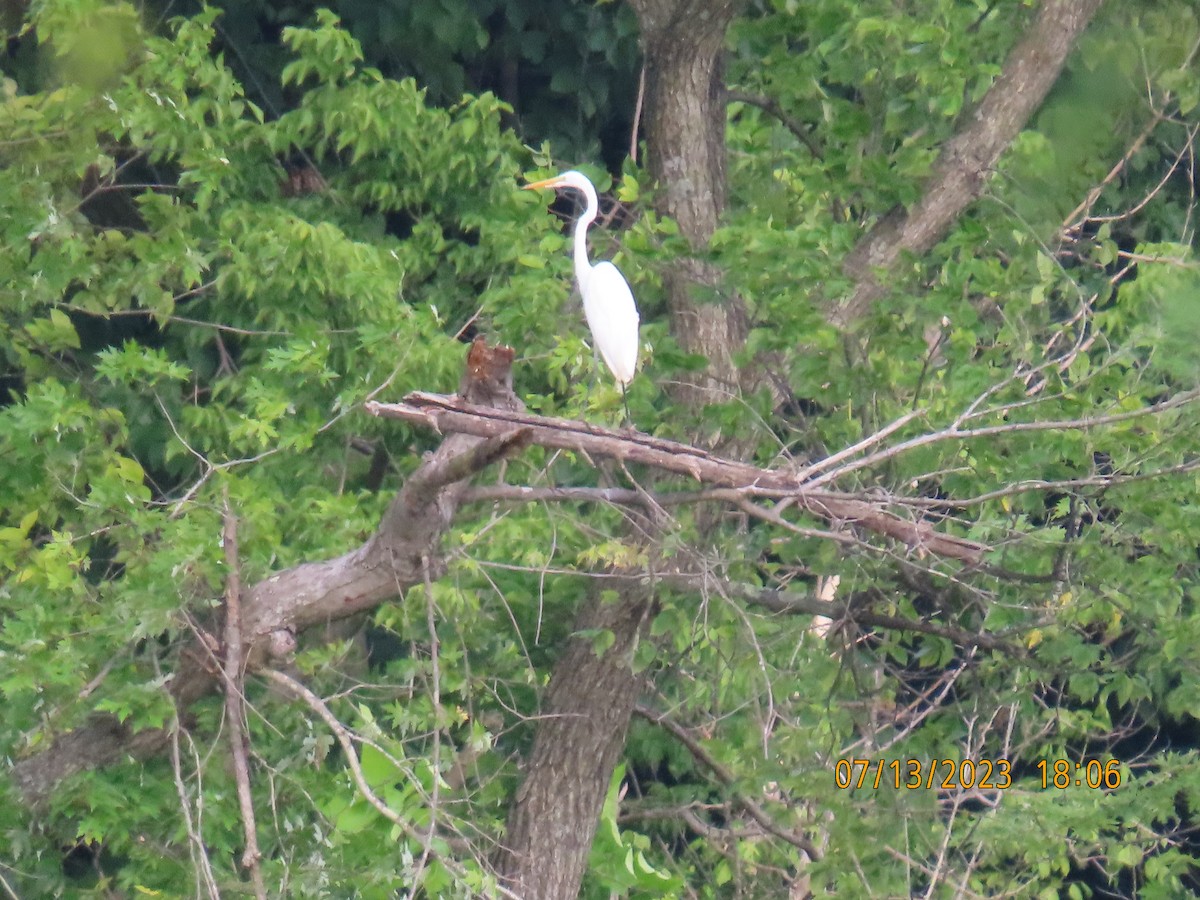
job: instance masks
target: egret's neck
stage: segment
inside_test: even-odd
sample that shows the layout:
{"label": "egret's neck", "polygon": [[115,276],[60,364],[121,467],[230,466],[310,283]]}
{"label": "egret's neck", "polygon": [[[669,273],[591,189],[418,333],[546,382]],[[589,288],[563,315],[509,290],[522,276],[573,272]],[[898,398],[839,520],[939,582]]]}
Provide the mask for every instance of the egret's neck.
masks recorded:
{"label": "egret's neck", "polygon": [[579,188],[583,194],[586,202],[585,209],[577,221],[575,227],[573,247],[576,275],[581,284],[590,270],[591,266],[588,258],[587,247],[587,232],[590,225],[598,215],[598,198],[590,183],[585,186]]}
{"label": "egret's neck", "polygon": [[592,219],[585,216],[580,217],[575,226],[573,246],[574,263],[577,276],[581,282],[590,268],[587,247],[587,232]]}

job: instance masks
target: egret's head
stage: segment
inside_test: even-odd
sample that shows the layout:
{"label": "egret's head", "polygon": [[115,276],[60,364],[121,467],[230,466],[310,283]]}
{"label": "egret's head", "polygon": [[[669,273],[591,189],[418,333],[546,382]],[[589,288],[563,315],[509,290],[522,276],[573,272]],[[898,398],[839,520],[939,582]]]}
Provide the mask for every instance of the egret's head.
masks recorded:
{"label": "egret's head", "polygon": [[586,195],[595,193],[594,187],[589,179],[579,171],[571,170],[548,179],[535,182],[524,186],[526,190],[532,189],[551,188],[557,189],[562,188],[573,188],[582,192]]}

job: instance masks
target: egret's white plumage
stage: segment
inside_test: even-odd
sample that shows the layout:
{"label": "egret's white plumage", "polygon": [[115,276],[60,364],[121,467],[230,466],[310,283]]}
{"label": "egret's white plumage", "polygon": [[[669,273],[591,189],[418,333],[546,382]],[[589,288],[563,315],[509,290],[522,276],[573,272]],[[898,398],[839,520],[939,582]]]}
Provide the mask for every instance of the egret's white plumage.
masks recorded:
{"label": "egret's white plumage", "polygon": [[580,172],[572,170],[552,178],[527,185],[525,189],[550,188],[568,188],[581,191],[587,204],[575,225],[573,254],[576,278],[582,298],[586,318],[596,346],[605,362],[623,388],[633,380],[637,366],[639,343],[639,314],[629,286],[622,274],[611,262],[605,261],[592,265],[587,256],[586,236],[588,228],[597,216],[599,207],[596,191],[590,180]]}

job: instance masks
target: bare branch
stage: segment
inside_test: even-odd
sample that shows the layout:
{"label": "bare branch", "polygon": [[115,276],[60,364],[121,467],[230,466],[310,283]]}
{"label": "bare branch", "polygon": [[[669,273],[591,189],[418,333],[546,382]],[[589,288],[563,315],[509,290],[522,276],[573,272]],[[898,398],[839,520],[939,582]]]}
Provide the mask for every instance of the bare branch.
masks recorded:
{"label": "bare branch", "polygon": [[283,672],[264,667],[257,673],[282,689],[288,694],[302,701],[326,723],[341,746],[356,785],[363,798],[385,818],[400,829],[403,834],[419,843],[423,843],[423,836],[414,830],[411,825],[376,795],[365,779],[351,733],[329,709],[323,700],[302,684]]}
{"label": "bare branch", "polygon": [[809,151],[816,160],[823,160],[823,151],[812,135],[812,129],[786,112],[778,101],[771,97],[738,90],[728,90],[726,96],[728,102],[739,102],[754,106],[773,116],[791,132]]}
{"label": "bare branch", "polygon": [[722,784],[730,790],[732,800],[766,831],[808,854],[811,859],[820,859],[823,854],[807,837],[779,825],[763,807],[735,787],[736,776],[707,752],[704,746],[681,725],[665,715],[639,704],[634,707],[634,713],[669,732],[686,747],[693,757],[711,771]]}
{"label": "bare branch", "polygon": [[222,672],[225,694],[225,706],[233,768],[245,842],[241,865],[249,872],[254,893],[258,900],[266,900],[266,892],[261,870],[261,853],[258,846],[256,823],[247,756],[247,737],[245,728],[244,683],[244,654],[241,629],[241,591],[237,535],[237,519],[231,509],[227,484],[223,489],[223,527],[222,540],[226,565],[225,606],[225,651]]}
{"label": "bare branch", "polygon": [[367,403],[365,409],[373,414],[408,421],[440,431],[491,437],[512,433],[515,427],[528,434],[528,440],[537,445],[643,464],[721,487],[747,491],[762,490],[784,492],[797,508],[826,521],[840,525],[849,523],[900,541],[916,551],[972,563],[979,562],[987,548],[977,542],[936,531],[929,522],[906,520],[865,499],[802,486],[805,473],[763,469],[720,457],[692,446],[631,431],[618,432],[577,421],[546,417],[473,405],[454,396],[413,392],[400,404]]}
{"label": "bare branch", "polygon": [[432,769],[435,774],[432,783],[429,800],[429,824],[423,843],[422,854],[415,867],[416,874],[413,879],[419,881],[427,863],[433,839],[436,833],[440,807],[441,765],[441,738],[445,715],[441,700],[440,643],[436,627],[435,603],[427,556],[423,561],[424,590],[426,603],[426,621],[429,632],[429,642],[431,669],[431,701],[435,715],[435,727],[433,731]]}
{"label": "bare branch", "polygon": [[[390,807],[375,793],[367,782],[363,772],[352,734],[332,712],[324,701],[301,683],[283,672],[264,667],[259,673],[287,693],[303,702],[324,721],[333,733],[343,751],[356,786],[363,798],[385,818],[399,829],[401,833],[421,846],[424,854],[434,856],[450,871],[461,874],[462,869],[456,862],[439,854],[432,842],[432,834],[426,835],[413,828],[411,824]],[[516,900],[521,899],[501,885],[490,885],[499,895]]]}
{"label": "bare branch", "polygon": [[845,601],[830,601],[799,592],[757,588],[726,581],[715,584],[712,575],[698,573],[663,573],[658,576],[662,583],[693,591],[706,592],[715,588],[722,594],[779,614],[807,614],[826,618],[836,623],[849,621],[861,626],[927,634],[945,639],[964,647],[978,646],[987,649],[999,649],[1014,654],[1023,654],[1023,649],[995,635],[968,630],[951,625],[941,625],[926,621],[872,612],[865,604],[882,596],[855,597]]}
{"label": "bare branch", "polygon": [[[996,414],[999,410],[993,409],[976,413],[960,415],[950,426],[935,432],[927,433],[866,456],[835,471],[814,479],[811,484],[818,485],[860,469],[875,465],[915,448],[950,440],[967,440],[1023,432],[1086,430],[1170,411],[1200,401],[1200,388],[1177,394],[1145,407],[1120,412],[1074,419],[1015,422],[998,425],[961,428],[964,419]],[[808,470],[802,470],[801,475],[807,476]]]}
{"label": "bare branch", "polygon": [[[1060,236],[1076,234],[1087,222],[1108,222],[1129,218],[1145,207],[1175,173],[1186,157],[1190,159],[1198,128],[1194,127],[1188,129],[1186,142],[1160,180],[1137,205],[1118,214],[1095,217],[1091,216],[1091,209],[1102,194],[1105,188],[1118,178],[1158,126],[1169,118],[1164,108],[1173,100],[1171,91],[1167,91],[1156,103],[1151,97],[1153,115],[1133,141],[1121,159],[1117,161],[1104,178],[1090,190],[1084,200],[1066,216],[1060,229]],[[1179,72],[1186,72],[1200,50],[1200,41],[1196,41],[1178,68]]]}
{"label": "bare branch", "polygon": [[[511,484],[476,485],[467,489],[462,496],[462,503],[479,502],[572,502],[605,503],[616,505],[647,505],[647,493],[642,490],[621,488],[565,487],[538,487]],[[652,496],[653,504],[664,507],[716,501],[736,504],[749,497],[782,499],[790,495],[791,491],[749,487],[737,489],[718,488],[693,491],[656,491]]]}
{"label": "bare branch", "polygon": [[585,502],[621,505],[638,504],[643,502],[642,494],[634,489],[579,487],[538,487],[509,484],[475,485],[464,492],[461,502],[514,502],[519,503],[542,502]]}
{"label": "bare branch", "polygon": [[[173,778],[189,842],[189,850],[196,872],[196,897],[205,896],[212,900],[219,900],[220,894],[199,825],[200,793],[198,789],[197,814],[194,819],[183,775],[180,748],[180,734],[185,733],[174,705],[174,698],[170,698],[174,710],[170,727],[169,755],[172,767]],[[157,657],[152,657],[156,674],[161,684],[162,674]]]}
{"label": "bare branch", "polygon": [[[1083,201],[1065,217],[1059,233],[1065,235],[1077,232],[1090,218],[1090,211],[1107,186],[1117,179],[1133,158],[1137,154],[1153,132],[1167,117],[1162,111],[1158,111],[1151,118],[1132,142],[1123,156],[1112,167],[1105,177],[1089,191]],[[1182,158],[1185,151],[1181,151],[1167,171],[1159,186],[1173,175]],[[1189,132],[1188,146],[1190,146],[1195,132]]]}
{"label": "bare branch", "polygon": [[925,410],[913,410],[908,413],[899,417],[892,422],[853,445],[809,465],[805,469],[806,476],[810,478],[815,474],[835,466],[845,460],[861,453],[884,440],[917,418],[923,417]]}
{"label": "bare branch", "polygon": [[1192,459],[1179,464],[1148,472],[1125,474],[1096,475],[1071,479],[1051,480],[1038,479],[1018,481],[1001,488],[961,500],[950,499],[930,501],[944,507],[952,507],[960,509],[1001,498],[1035,491],[1046,492],[1058,492],[1087,487],[1107,489],[1114,486],[1166,477],[1200,470],[1200,459]]}
{"label": "bare branch", "polygon": [[[1018,481],[1000,488],[963,499],[948,497],[928,498],[887,495],[889,505],[921,509],[965,509],[1005,497],[1032,492],[1059,492],[1084,488],[1104,489],[1130,483],[1167,477],[1200,470],[1200,457],[1148,472],[1100,474],[1067,479],[1034,479]],[[622,505],[642,505],[646,501],[644,493],[635,489],[580,487],[537,487],[513,484],[476,485],[467,489],[462,496],[462,503],[483,502],[577,502]],[[794,531],[804,531],[781,519],[777,510],[748,503],[752,499],[786,499],[792,491],[751,486],[742,488],[718,488],[694,491],[656,491],[653,496],[655,504],[665,507],[706,502],[724,502],[733,504],[753,515]],[[851,536],[833,532],[815,532],[809,528],[809,535],[845,542],[855,542]],[[806,476],[821,471],[829,457],[803,469]],[[1042,577],[1015,573],[999,574],[1001,570],[994,570],[1001,577],[1033,578],[1038,584],[1044,581]],[[886,431],[891,431],[891,425],[854,446],[860,447],[873,442]]]}

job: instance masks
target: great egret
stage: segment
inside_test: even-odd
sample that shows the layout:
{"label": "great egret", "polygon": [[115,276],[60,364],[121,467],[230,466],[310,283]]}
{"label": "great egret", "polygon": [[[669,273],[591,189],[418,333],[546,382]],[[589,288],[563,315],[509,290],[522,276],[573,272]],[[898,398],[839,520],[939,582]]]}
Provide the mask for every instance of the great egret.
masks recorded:
{"label": "great egret", "polygon": [[607,260],[593,265],[588,261],[586,238],[588,228],[598,215],[598,198],[592,182],[580,172],[571,170],[552,178],[525,185],[525,189],[554,188],[575,189],[583,194],[587,205],[575,225],[573,245],[575,274],[582,298],[586,319],[598,350],[621,387],[623,400],[626,387],[634,377],[637,365],[639,342],[639,314],[628,283],[617,268]]}

